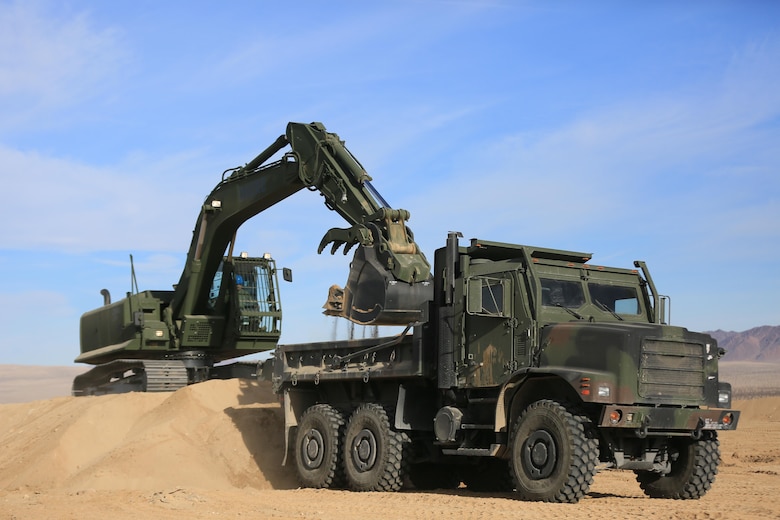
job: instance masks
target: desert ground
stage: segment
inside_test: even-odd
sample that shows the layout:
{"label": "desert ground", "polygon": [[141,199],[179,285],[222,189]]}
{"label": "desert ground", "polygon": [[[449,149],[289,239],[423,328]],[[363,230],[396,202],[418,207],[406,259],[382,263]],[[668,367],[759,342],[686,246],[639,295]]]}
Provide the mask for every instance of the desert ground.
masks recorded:
{"label": "desert ground", "polygon": [[[0,396],[7,404],[0,404],[0,520],[45,519],[181,519],[232,518],[312,519],[382,519],[525,518],[543,519],[574,518],[642,518],[689,519],[780,518],[780,396],[738,400],[734,406],[743,411],[738,430],[720,434],[722,462],[717,480],[708,494],[698,501],[651,500],[643,495],[631,472],[604,470],[597,475],[589,494],[577,504],[522,503],[509,494],[476,493],[464,489],[432,492],[358,493],[348,491],[299,489],[292,469],[281,465],[283,446],[283,421],[280,407],[268,384],[245,380],[213,381],[162,394],[126,394],[96,397],[51,397],[19,402],[21,394],[10,392],[14,379],[29,380],[22,367],[0,369]],[[48,379],[49,392],[60,391]]]}

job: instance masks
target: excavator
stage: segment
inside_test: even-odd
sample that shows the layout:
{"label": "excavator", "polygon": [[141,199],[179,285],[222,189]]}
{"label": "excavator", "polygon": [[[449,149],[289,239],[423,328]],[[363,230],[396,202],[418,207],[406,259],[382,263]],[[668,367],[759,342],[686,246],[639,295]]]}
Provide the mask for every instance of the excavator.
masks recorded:
{"label": "excavator", "polygon": [[[323,195],[326,208],[338,212],[350,227],[328,229],[319,245],[318,254],[329,246],[332,255],[342,248],[345,255],[356,246],[345,287],[331,286],[324,308],[325,315],[341,317],[357,324],[407,326],[423,319],[425,304],[432,297],[431,267],[406,223],[411,216],[407,210],[392,209],[372,185],[370,176],[336,133],[328,132],[322,123],[288,123],[285,133],[246,165],[226,170],[201,207],[181,277],[172,290],[139,290],[133,276],[133,290],[114,303],[104,288],[104,305],[83,315],[80,324],[80,354],[74,361],[96,366],[73,380],[72,395],[96,395],[134,391],[169,391],[204,380],[255,375],[258,363],[223,363],[243,356],[275,349],[280,338],[282,314],[276,263],[268,253],[258,258],[234,251],[238,229],[246,221],[305,188]],[[291,281],[291,271],[282,269],[283,279]]]}

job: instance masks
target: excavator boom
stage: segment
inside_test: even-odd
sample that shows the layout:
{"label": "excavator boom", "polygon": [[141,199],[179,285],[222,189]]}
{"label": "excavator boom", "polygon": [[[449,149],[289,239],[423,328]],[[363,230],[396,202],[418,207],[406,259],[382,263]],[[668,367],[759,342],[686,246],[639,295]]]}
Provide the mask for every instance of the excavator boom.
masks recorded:
{"label": "excavator boom", "polygon": [[329,229],[319,245],[318,253],[331,244],[332,255],[343,245],[345,254],[357,245],[345,288],[332,286],[324,312],[362,324],[383,325],[407,325],[422,319],[424,303],[431,299],[430,266],[406,225],[408,211],[392,209],[371,184],[368,173],[335,133],[329,133],[321,123],[289,123],[284,134],[246,165],[227,170],[201,206],[182,274],[173,291],[147,291],[128,293],[128,297],[84,314],[81,320],[81,352],[76,361],[100,366],[74,383],[74,394],[101,392],[108,382],[124,381],[126,388],[167,388],[213,376],[219,369],[213,363],[274,348],[281,333],[281,308],[278,296],[275,264],[271,258],[233,258],[237,231],[244,222],[304,188],[321,193],[327,207],[345,218],[350,227]]}
{"label": "excavator boom", "polygon": [[[326,305],[326,314],[344,317],[361,324],[404,325],[420,319],[420,305],[430,297],[430,265],[414,241],[412,232],[407,226],[409,211],[392,209],[371,184],[371,177],[336,134],[328,132],[321,123],[288,123],[285,134],[245,166],[226,171],[226,175],[205,200],[196,225],[185,268],[174,295],[172,306],[172,317],[203,312],[209,289],[228,245],[233,239],[238,228],[248,219],[304,188],[321,193],[328,208],[340,214],[351,226],[345,229],[333,228],[326,233],[318,247],[320,253],[331,243],[331,255],[343,246],[345,255],[354,245],[358,246],[340,304],[331,296]],[[279,160],[268,163],[271,158],[287,147],[291,148]]]}

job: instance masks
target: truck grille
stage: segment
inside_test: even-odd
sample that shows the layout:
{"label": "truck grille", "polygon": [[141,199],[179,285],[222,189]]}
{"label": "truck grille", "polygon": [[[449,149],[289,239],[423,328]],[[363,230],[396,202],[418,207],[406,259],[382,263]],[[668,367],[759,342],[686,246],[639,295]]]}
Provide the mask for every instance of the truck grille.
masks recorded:
{"label": "truck grille", "polygon": [[646,339],[642,346],[639,377],[639,395],[648,398],[674,398],[696,400],[700,400],[704,398],[705,373],[704,368],[705,355],[703,345],[699,344],[665,340]]}

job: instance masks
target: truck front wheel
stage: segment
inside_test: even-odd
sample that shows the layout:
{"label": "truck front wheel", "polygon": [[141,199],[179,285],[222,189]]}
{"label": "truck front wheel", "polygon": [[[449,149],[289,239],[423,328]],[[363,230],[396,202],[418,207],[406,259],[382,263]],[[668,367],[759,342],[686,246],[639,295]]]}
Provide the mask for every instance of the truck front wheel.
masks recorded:
{"label": "truck front wheel", "polygon": [[403,481],[403,455],[406,436],[402,433],[391,430],[388,414],[380,404],[367,403],[358,407],[352,414],[347,424],[344,440],[344,466],[347,483],[353,491],[396,491],[401,488]]}
{"label": "truck front wheel", "polygon": [[679,439],[670,447],[671,471],[666,475],[649,471],[636,471],[637,479],[643,492],[648,496],[654,498],[689,499],[697,499],[705,495],[710,488],[716,477],[720,460],[719,442],[715,431],[698,440],[687,439],[683,440]]}
{"label": "truck front wheel", "polygon": [[317,404],[307,409],[303,414],[299,423],[295,443],[295,461],[299,480],[304,487],[317,488],[325,488],[338,487],[343,484],[343,472],[339,464],[345,420],[341,412],[328,404]]}
{"label": "truck front wheel", "polygon": [[591,433],[591,424],[589,419],[571,405],[549,400],[540,400],[529,405],[516,421],[510,444],[512,473],[515,483],[516,492],[525,500],[552,502],[575,503],[586,494],[592,482],[598,457],[598,442]]}

